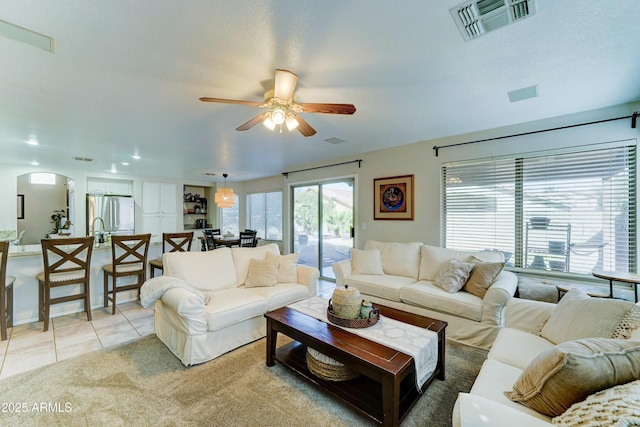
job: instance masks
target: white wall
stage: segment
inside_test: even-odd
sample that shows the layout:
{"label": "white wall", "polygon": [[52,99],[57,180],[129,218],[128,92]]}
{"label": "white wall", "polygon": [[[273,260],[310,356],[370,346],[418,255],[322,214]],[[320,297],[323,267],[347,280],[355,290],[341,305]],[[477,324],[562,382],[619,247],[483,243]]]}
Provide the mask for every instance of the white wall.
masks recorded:
{"label": "white wall", "polygon": [[[356,163],[290,174],[288,178],[280,176],[245,183],[245,192],[250,193],[262,189],[284,187],[284,217],[289,218],[289,185],[347,176],[356,176],[356,226],[356,246],[361,248],[366,240],[401,241],[420,241],[427,244],[440,245],[440,168],[446,162],[488,157],[630,139],[637,140],[640,136],[640,122],[637,129],[631,129],[631,119],[626,119],[561,130],[440,149],[437,158],[433,147],[530,132],[630,115],[640,109],[640,102],[572,115],[441,139],[425,141],[403,146],[347,157],[324,163],[300,165],[300,169],[359,159],[363,160],[360,169]],[[414,174],[415,206],[415,221],[393,221],[373,220],[373,179],[378,178]],[[285,223],[285,249],[289,248],[290,225]]]}

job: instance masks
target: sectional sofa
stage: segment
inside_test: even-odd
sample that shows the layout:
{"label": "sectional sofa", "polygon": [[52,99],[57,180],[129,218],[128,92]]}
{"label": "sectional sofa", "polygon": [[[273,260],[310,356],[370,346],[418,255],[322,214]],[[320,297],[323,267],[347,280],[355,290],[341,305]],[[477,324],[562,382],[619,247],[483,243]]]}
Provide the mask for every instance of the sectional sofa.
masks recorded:
{"label": "sectional sofa", "polygon": [[469,393],[460,393],[452,413],[453,427],[517,427],[582,426],[621,426],[640,425],[640,303],[635,305],[627,301],[592,298],[573,288],[556,304],[515,298],[508,303],[506,311],[506,327],[501,329]]}
{"label": "sectional sofa", "polygon": [[446,332],[448,339],[488,350],[505,322],[504,309],[512,298],[517,288],[517,277],[512,272],[504,271],[504,254],[497,251],[459,251],[413,242],[404,243],[393,242],[367,241],[362,250],[353,249],[351,259],[333,264],[337,286],[352,286],[357,288],[366,300],[449,322]]}
{"label": "sectional sofa", "polygon": [[315,295],[319,273],[318,269],[297,264],[297,254],[280,255],[278,246],[272,243],[252,248],[223,248],[202,252],[175,252],[163,254],[163,276],[148,280],[141,288],[141,300],[144,306],[154,305],[155,334],[187,366],[205,362],[266,335],[266,323],[263,316],[266,312]]}

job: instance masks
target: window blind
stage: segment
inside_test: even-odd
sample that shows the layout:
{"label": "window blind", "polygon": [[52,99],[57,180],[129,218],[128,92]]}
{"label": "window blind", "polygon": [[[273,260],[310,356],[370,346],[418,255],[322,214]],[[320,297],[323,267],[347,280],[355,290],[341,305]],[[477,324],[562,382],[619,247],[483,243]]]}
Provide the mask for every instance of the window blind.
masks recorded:
{"label": "window blind", "polygon": [[447,248],[470,250],[494,250],[504,252],[509,267],[563,273],[590,274],[593,269],[626,272],[636,272],[636,145],[628,142],[624,144],[599,146],[572,152],[550,152],[445,164],[442,168],[442,240]]}

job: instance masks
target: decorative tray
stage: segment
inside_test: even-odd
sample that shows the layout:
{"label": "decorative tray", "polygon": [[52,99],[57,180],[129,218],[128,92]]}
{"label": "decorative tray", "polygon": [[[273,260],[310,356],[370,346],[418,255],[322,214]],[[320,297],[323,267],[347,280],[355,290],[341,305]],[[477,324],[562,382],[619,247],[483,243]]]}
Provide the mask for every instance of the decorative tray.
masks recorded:
{"label": "decorative tray", "polygon": [[369,317],[367,318],[346,319],[335,316],[332,305],[329,305],[327,309],[327,317],[330,322],[339,326],[350,328],[364,328],[369,327],[375,325],[378,321],[380,316],[379,313],[379,309],[374,307],[371,311]]}

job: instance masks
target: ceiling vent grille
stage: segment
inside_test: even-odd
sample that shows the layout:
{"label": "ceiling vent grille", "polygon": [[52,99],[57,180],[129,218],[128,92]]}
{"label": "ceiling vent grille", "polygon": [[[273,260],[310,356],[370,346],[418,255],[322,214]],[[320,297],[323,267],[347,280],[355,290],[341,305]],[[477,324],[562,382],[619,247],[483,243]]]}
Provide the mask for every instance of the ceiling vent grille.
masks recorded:
{"label": "ceiling vent grille", "polygon": [[534,0],[473,0],[475,1],[466,2],[451,9],[450,12],[455,22],[465,41],[469,41],[479,37],[489,32],[526,18],[535,14]]}

